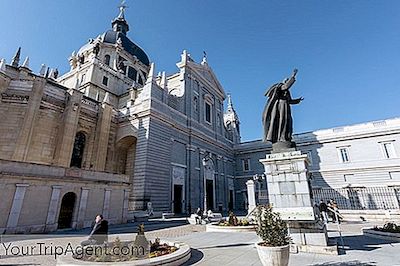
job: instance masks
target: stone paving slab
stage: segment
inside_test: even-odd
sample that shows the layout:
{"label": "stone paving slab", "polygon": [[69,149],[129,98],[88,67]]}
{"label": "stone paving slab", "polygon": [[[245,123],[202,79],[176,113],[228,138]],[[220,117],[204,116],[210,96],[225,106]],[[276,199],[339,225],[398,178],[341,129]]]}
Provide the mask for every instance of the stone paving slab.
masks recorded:
{"label": "stone paving slab", "polygon": [[[174,227],[150,231],[145,234],[151,240],[157,237],[168,240],[185,242],[193,248],[192,253],[192,258],[184,265],[216,265],[220,266],[225,265],[261,265],[254,243],[260,241],[254,232],[229,233],[213,232],[205,232],[205,226],[197,225],[179,225]],[[289,265],[338,266],[347,265],[370,266],[374,265],[391,266],[400,265],[400,243],[392,243],[388,241],[366,237],[361,235],[361,227],[371,227],[373,224],[363,223],[342,224],[343,236],[346,254],[337,256],[323,255],[319,254],[291,254]],[[27,236],[17,236],[13,244],[24,245],[28,245],[40,241],[48,244],[59,245],[64,245],[68,242],[75,246],[88,237],[85,235],[79,235],[71,234],[66,236],[58,235],[49,240],[50,235],[36,236],[36,239],[26,240],[17,240]],[[55,265],[54,257],[49,255],[45,256],[37,256],[21,256],[17,257],[13,256],[0,258],[0,265],[41,265],[50,266]],[[112,242],[117,236],[122,240],[131,240],[135,237],[135,233],[126,233],[133,225],[126,225],[126,227],[120,226],[119,230],[114,229],[115,234],[109,236]],[[339,241],[336,224],[328,224],[329,236],[334,238]],[[0,247],[0,254],[4,254],[1,245]]]}

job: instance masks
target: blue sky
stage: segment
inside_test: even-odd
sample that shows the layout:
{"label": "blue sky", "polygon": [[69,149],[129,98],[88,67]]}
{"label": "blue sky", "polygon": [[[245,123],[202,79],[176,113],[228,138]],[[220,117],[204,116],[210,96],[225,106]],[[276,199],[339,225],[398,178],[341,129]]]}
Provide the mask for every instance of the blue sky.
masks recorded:
{"label": "blue sky", "polygon": [[[267,87],[289,75],[294,67],[299,68],[298,79],[292,90],[293,97],[303,96],[305,100],[299,105],[293,107],[294,129],[296,133],[399,116],[400,34],[400,1],[340,0],[336,1],[308,0],[266,1],[212,0],[193,1],[183,0],[127,0],[126,16],[131,28],[128,36],[145,50],[151,61],[156,62],[156,71],[175,72],[182,50],[186,48],[195,60],[200,61],[203,49],[207,52],[209,64],[213,69],[226,91],[232,94],[234,104],[241,120],[242,140],[260,139],[262,132],[261,115],[266,99],[263,95]],[[85,43],[110,28],[110,22],[118,13],[119,1],[101,0],[36,1],[28,0],[0,0],[1,21],[0,56],[9,62],[18,46],[22,46],[22,57],[29,55],[32,69],[37,72],[42,63],[59,69],[62,74],[69,69],[67,57]]]}

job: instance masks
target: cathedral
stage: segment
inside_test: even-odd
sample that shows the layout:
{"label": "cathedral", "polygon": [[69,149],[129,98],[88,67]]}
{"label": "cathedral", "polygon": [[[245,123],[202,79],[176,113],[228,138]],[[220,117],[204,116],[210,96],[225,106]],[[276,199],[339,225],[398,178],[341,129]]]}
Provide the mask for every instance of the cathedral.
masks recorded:
{"label": "cathedral", "polygon": [[[111,29],[88,42],[69,57],[70,71],[60,76],[57,69],[50,69],[43,65],[39,73],[34,73],[29,66],[29,57],[22,61],[20,48],[8,65],[3,58],[0,63],[0,216],[0,233],[47,232],[69,228],[90,227],[96,214],[101,213],[112,224],[125,223],[151,208],[155,217],[160,217],[162,213],[189,214],[200,208],[225,213],[229,210],[245,210],[247,206],[245,182],[263,171],[259,160],[271,151],[271,145],[261,141],[241,142],[239,117],[234,108],[231,97],[224,90],[205,57],[196,63],[185,49],[178,58],[176,74],[155,73],[155,66],[143,49],[129,38],[129,25],[124,16],[125,9],[121,6],[119,15],[112,21]],[[355,208],[380,209],[384,207],[399,208],[400,194],[400,163],[397,156],[400,152],[400,119],[390,119],[370,123],[295,135],[295,140],[301,150],[309,155],[313,177],[313,188],[317,197],[340,195],[332,193],[350,186],[359,191],[369,186],[383,185],[390,195],[376,200],[373,206],[363,200],[362,193],[355,199],[344,192],[343,199]],[[260,201],[267,191],[260,183],[256,191]]]}
{"label": "cathedral", "polygon": [[228,97],[205,58],[199,63],[195,62],[185,50],[177,61],[177,72],[171,75],[155,72],[155,66],[144,51],[128,37],[129,25],[124,16],[124,7],[112,22],[112,29],[92,39],[69,57],[70,71],[58,77],[58,70],[42,67],[40,74],[33,73],[29,67],[29,58],[20,64],[21,50],[19,49],[9,65],[2,59],[0,73],[1,111],[0,128],[1,134],[0,141],[1,199],[2,203],[0,223],[0,229],[6,232],[40,232],[66,228],[78,228],[90,226],[96,213],[101,213],[112,223],[125,223],[133,212],[146,210],[150,205],[156,215],[163,212],[190,213],[198,207],[223,211],[234,208],[234,145],[240,143],[239,120],[230,100],[226,111],[223,104]]}

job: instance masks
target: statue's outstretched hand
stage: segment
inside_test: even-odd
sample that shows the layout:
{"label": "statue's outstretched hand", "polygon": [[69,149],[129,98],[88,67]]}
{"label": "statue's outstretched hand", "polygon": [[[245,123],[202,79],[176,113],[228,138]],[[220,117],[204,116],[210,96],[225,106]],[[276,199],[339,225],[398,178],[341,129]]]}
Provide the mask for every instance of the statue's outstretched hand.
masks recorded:
{"label": "statue's outstretched hand", "polygon": [[303,101],[304,99],[304,97],[300,97],[300,101]]}

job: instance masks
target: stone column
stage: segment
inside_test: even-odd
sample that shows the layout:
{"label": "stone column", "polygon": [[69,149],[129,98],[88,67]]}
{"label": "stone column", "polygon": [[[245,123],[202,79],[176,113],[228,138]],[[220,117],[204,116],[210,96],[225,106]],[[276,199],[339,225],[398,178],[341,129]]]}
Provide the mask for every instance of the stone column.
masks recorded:
{"label": "stone column", "polygon": [[254,181],[252,180],[248,180],[246,183],[247,188],[248,200],[248,214],[250,214],[256,207],[255,190],[254,185]]}
{"label": "stone column", "polygon": [[53,231],[57,229],[56,216],[57,218],[58,205],[60,197],[61,191],[62,186],[52,186],[52,192],[46,221],[45,232],[49,232]]}
{"label": "stone column", "polygon": [[105,171],[106,160],[109,138],[110,129],[112,114],[113,109],[111,105],[107,103],[102,104],[101,112],[99,116],[98,125],[96,131],[96,151],[94,167],[94,171]]}
{"label": "stone column", "polygon": [[16,144],[12,159],[16,161],[25,161],[27,157],[29,149],[30,142],[32,137],[33,129],[37,115],[38,115],[41,102],[46,81],[42,78],[36,77],[33,83],[31,94],[30,94],[27,108],[22,126],[19,131],[19,135]]}
{"label": "stone column", "polygon": [[76,229],[84,227],[85,216],[86,212],[87,203],[89,191],[91,189],[87,188],[81,188],[81,192],[79,204],[77,219],[76,218],[75,226],[72,227],[75,228],[77,228]]}
{"label": "stone column", "polygon": [[57,165],[65,167],[69,167],[70,165],[73,148],[79,119],[80,108],[83,95],[82,93],[76,90],[69,90],[69,99],[66,107],[64,111],[63,119],[58,134],[58,140],[56,149],[54,162]]}
{"label": "stone column", "polygon": [[109,210],[110,202],[111,190],[112,189],[106,188],[104,192],[104,196],[103,209],[102,214],[105,220],[109,218]]}
{"label": "stone column", "polygon": [[20,214],[22,207],[26,189],[29,185],[30,184],[16,184],[16,190],[14,196],[13,201],[9,215],[6,227],[6,232],[9,233],[14,233],[16,228],[17,227]]}
{"label": "stone column", "polygon": [[123,202],[122,217],[122,223],[126,223],[127,222],[128,212],[128,207],[130,191],[129,189],[124,189],[124,198]]}

